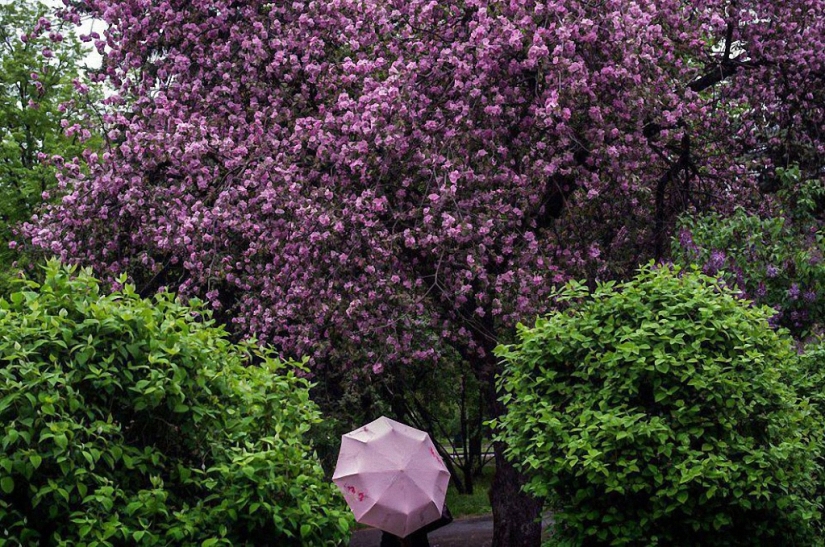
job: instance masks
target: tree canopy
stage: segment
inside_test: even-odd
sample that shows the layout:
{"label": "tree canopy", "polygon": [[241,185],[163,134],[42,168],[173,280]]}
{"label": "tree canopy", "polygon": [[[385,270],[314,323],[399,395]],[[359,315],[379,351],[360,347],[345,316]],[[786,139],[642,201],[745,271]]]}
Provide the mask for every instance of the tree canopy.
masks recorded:
{"label": "tree canopy", "polygon": [[[135,107],[108,120],[118,143],[89,179],[78,181],[68,198],[28,230],[33,243],[71,257],[135,274],[141,286],[168,284],[232,310],[238,326],[299,355],[313,348],[319,366],[331,359],[344,366],[367,363],[377,372],[389,364],[436,358],[439,340],[464,346],[481,355],[496,343],[497,329],[543,307],[550,286],[573,274],[608,275],[649,255],[661,255],[674,214],[692,208],[723,207],[748,198],[761,173],[791,161],[801,164],[806,177],[821,177],[822,76],[823,2],[690,2],[667,0],[635,2],[360,2],[194,2],[185,4],[106,0],[78,3],[109,24],[107,74]],[[375,348],[355,361],[352,349]]]}

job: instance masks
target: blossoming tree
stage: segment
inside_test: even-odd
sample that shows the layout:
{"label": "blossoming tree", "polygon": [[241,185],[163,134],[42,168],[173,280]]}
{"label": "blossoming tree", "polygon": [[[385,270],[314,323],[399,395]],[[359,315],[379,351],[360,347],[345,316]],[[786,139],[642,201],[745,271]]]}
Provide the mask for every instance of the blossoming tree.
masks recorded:
{"label": "blossoming tree", "polygon": [[[166,285],[188,295],[201,295],[233,321],[238,332],[251,333],[291,355],[310,354],[316,374],[359,377],[437,360],[447,346],[469,361],[491,390],[499,366],[491,350],[509,335],[517,320],[547,309],[549,288],[570,276],[605,277],[624,274],[645,258],[664,256],[675,215],[685,210],[724,209],[757,197],[758,175],[795,161],[809,178],[822,177],[822,149],[825,2],[810,0],[599,0],[299,0],[284,3],[259,0],[76,0],[63,15],[73,20],[88,12],[110,25],[97,44],[106,53],[107,79],[128,107],[108,116],[110,148],[93,162],[91,176],[73,178],[70,194],[26,227],[30,244],[114,274],[127,271],[146,292]],[[496,546],[538,544],[540,506],[521,494],[514,470],[500,456],[493,491]]]}

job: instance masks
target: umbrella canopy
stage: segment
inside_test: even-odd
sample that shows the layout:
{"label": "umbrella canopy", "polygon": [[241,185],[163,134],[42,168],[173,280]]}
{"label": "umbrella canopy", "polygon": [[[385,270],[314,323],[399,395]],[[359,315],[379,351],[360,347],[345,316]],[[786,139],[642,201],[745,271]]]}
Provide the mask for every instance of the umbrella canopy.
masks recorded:
{"label": "umbrella canopy", "polygon": [[382,417],[343,436],[333,481],[342,492],[357,521],[403,537],[441,517],[450,475],[427,433],[385,417]]}

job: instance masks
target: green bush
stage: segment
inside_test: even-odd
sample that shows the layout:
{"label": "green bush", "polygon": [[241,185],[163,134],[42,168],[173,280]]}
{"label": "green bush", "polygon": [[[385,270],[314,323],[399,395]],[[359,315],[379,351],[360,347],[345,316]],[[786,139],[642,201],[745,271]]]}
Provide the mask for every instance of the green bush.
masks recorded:
{"label": "green bush", "polygon": [[[825,423],[825,339],[819,338],[805,346],[804,352],[799,355],[798,368],[793,378],[793,382],[798,394],[807,398],[813,410],[821,422]],[[817,499],[821,506],[825,503],[825,483],[821,474],[817,486]],[[821,449],[817,461],[821,469],[825,469],[825,449]],[[821,525],[825,525],[821,520]]]}
{"label": "green bush", "polygon": [[821,415],[825,416],[825,340],[818,338],[804,347],[804,351],[799,357],[799,368],[796,373],[794,384],[799,394],[808,398],[814,410]]}
{"label": "green bush", "polygon": [[186,307],[164,293],[151,300],[141,299],[130,285],[111,295],[103,295],[89,271],[77,272],[50,262],[43,284],[27,281],[24,289],[0,301],[0,425],[3,432],[0,468],[0,545],[334,545],[346,541],[352,522],[342,498],[324,478],[320,464],[305,439],[310,427],[320,420],[316,406],[309,400],[307,381],[301,378],[300,364],[280,362],[268,352],[249,344],[232,344],[197,301]]}
{"label": "green bush", "polygon": [[519,327],[517,344],[497,348],[506,365],[500,384],[507,414],[499,420],[499,440],[508,443],[507,456],[532,477],[526,489],[555,508],[554,545],[816,545],[814,530],[818,509],[813,495],[819,479],[816,461],[823,433],[807,399],[800,399],[789,384],[798,372],[790,342],[768,326],[771,309],[750,306],[716,280],[695,270],[646,266],[635,279],[623,284],[603,283],[591,293],[581,284],[569,284],[556,295],[563,310],[537,320],[534,328]]}

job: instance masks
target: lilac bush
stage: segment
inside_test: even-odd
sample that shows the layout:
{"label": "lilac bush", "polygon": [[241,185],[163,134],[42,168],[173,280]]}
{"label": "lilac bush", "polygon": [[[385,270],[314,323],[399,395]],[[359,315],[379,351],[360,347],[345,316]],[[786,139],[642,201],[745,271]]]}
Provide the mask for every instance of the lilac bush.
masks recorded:
{"label": "lilac bush", "polygon": [[775,325],[788,328],[795,337],[803,339],[820,330],[825,322],[825,265],[822,254],[825,243],[822,232],[816,224],[808,224],[804,229],[784,216],[762,218],[739,209],[729,217],[711,215],[683,220],[678,239],[674,238],[674,260],[683,264],[700,264],[706,274],[721,277],[729,285],[739,290],[742,297],[774,308],[777,312],[770,321]]}

